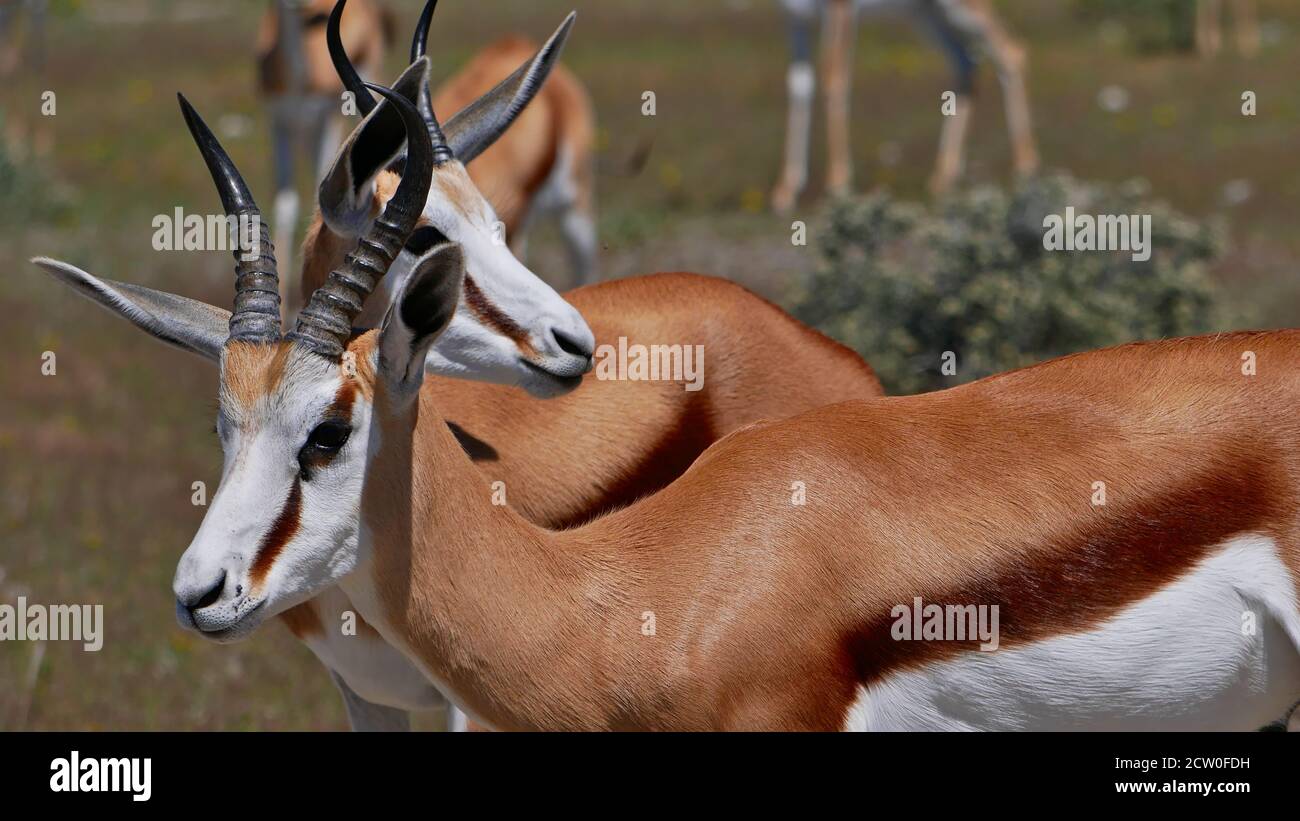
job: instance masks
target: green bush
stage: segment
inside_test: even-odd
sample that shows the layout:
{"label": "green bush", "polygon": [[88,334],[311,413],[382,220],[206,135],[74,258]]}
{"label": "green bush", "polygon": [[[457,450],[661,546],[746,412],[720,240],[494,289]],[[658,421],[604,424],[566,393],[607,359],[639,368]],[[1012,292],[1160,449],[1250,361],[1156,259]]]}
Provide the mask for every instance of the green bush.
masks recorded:
{"label": "green bush", "polygon": [[[974,188],[930,209],[879,193],[834,205],[818,241],[822,262],[794,294],[793,313],[860,352],[877,370],[890,391],[905,393],[939,388],[1073,352],[1129,341],[1222,330],[1236,319],[1222,305],[1206,269],[1222,248],[1221,230],[1202,225],[1151,199],[1144,182],[1114,186],[1079,182],[1067,176],[1053,176],[1024,185],[1012,195],[994,186]],[[1137,263],[1127,251],[1050,252],[1043,249],[1043,216],[1063,213],[1069,204],[1080,214],[1151,214],[1151,260]],[[957,355],[955,376],[942,375],[942,355],[949,350]]]}
{"label": "green bush", "polygon": [[1196,0],[1074,0],[1073,6],[1077,18],[1090,22],[1112,21],[1123,25],[1129,39],[1140,52],[1161,52],[1175,50],[1189,50],[1195,47],[1195,32]]}

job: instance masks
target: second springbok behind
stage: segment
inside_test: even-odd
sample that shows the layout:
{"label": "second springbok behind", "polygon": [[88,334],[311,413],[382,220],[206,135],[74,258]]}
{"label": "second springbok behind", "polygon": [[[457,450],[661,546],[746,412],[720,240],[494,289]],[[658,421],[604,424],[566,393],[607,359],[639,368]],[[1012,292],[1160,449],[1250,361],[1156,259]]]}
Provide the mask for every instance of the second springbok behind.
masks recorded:
{"label": "second springbok behind", "polygon": [[[445,137],[447,149],[457,157],[457,173],[442,174],[428,190],[410,254],[399,255],[393,274],[381,283],[385,295],[369,304],[357,320],[359,327],[371,327],[381,318],[390,292],[409,272],[411,262],[433,244],[449,237],[463,246],[468,270],[462,304],[442,342],[430,354],[430,372],[520,386],[535,396],[553,396],[573,388],[590,364],[594,341],[578,313],[514,256],[504,239],[496,211],[476,186],[464,166],[485,154],[528,110],[554,68],[574,20],[572,13],[541,48],[503,81],[441,125],[435,118],[417,71],[409,70],[393,86],[409,99],[419,99],[427,127]],[[401,120],[389,111],[388,116],[368,117],[345,142],[319,188],[319,212],[304,240],[301,298],[305,301],[324,283],[330,271],[343,261],[344,253],[370,228],[398,183],[400,167],[388,165],[405,138]],[[327,28],[332,58],[347,87],[356,91],[357,106],[370,113],[376,105],[345,55],[337,28],[345,3],[336,4]],[[418,26],[414,47],[422,51],[431,2]]]}

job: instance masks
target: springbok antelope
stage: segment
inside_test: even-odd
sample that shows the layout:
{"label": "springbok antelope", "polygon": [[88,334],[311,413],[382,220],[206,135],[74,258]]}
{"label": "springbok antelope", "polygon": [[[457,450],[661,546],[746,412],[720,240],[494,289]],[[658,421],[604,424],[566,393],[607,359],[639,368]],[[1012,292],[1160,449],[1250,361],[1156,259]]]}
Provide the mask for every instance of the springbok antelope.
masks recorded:
{"label": "springbok antelope", "polygon": [[[1300,332],[1244,333],[1134,345],[1074,356],[935,394],[837,405],[735,432],[707,450],[682,477],[657,494],[582,527],[550,532],[497,505],[440,412],[437,391],[422,388],[422,355],[453,311],[464,258],[453,242],[433,247],[401,288],[380,329],[307,345],[294,338],[225,346],[221,424],[228,465],[219,493],[177,571],[176,594],[193,626],[219,641],[246,635],[267,617],[337,582],[364,618],[479,720],[495,728],[1255,728],[1284,713],[1300,690],[1300,533],[1296,529],[1300,376],[1291,365]],[[895,641],[898,616],[917,600],[943,607],[999,607],[998,650],[982,653],[976,640]],[[1246,378],[1239,369],[1244,350],[1269,367]],[[793,482],[806,483],[806,505],[791,504]],[[1097,480],[1111,488],[1105,505],[1094,504]]]}
{"label": "springbok antelope", "polygon": [[[1196,41],[1198,50],[1202,56],[1214,56],[1221,50],[1223,39],[1222,30],[1223,0],[1196,0]],[[1255,0],[1229,0],[1236,29],[1236,42],[1239,53],[1247,57],[1253,57],[1258,53],[1261,39]]]}
{"label": "springbok antelope", "polygon": [[[552,396],[571,389],[588,367],[593,346],[590,331],[576,311],[514,256],[500,234],[497,214],[468,176],[446,174],[431,187],[413,243],[420,252],[445,238],[453,238],[465,249],[468,271],[463,298],[466,309],[456,314],[445,340],[430,355],[429,372],[520,386],[535,396]],[[320,208],[303,244],[302,300],[308,299],[377,216],[395,186],[398,173],[384,164],[405,139],[400,119],[382,117],[364,121],[344,143],[320,187]],[[575,17],[571,13],[544,45],[511,75],[442,126],[436,121],[425,90],[416,86],[420,74],[409,69],[392,86],[409,99],[418,100],[428,128],[445,135],[448,147],[459,159],[461,169],[497,141],[528,106],[559,59]],[[345,1],[340,0],[331,14],[328,29],[330,51],[345,86],[356,92],[356,106],[369,114],[375,103],[348,59],[336,31]],[[399,258],[393,277],[385,278],[385,299],[375,301],[356,321],[364,328],[379,321],[389,292],[408,272],[413,256]],[[433,4],[427,5],[411,49],[422,49]]]}
{"label": "springbok antelope", "polygon": [[[1300,332],[1246,333],[1133,345],[1071,357],[931,395],[842,404],[738,431],[711,447],[681,478],[658,494],[580,528],[548,532],[490,501],[490,493],[439,412],[437,391],[421,389],[423,352],[454,308],[462,258],[454,243],[435,246],[399,292],[380,329],[330,344],[353,354],[356,370],[290,341],[227,349],[223,376],[229,472],[178,572],[175,590],[197,628],[220,640],[247,634],[268,616],[336,581],[366,620],[479,720],[495,728],[568,729],[1256,728],[1283,714],[1300,690],[1300,533],[1296,529],[1300,378],[1292,366]],[[917,600],[942,607],[1000,608],[999,649],[981,653],[977,641],[895,641],[898,620]],[[1238,370],[1247,349],[1270,367],[1251,378]],[[273,443],[254,432],[271,426],[298,436]],[[790,485],[806,482],[807,505],[791,505]],[[305,482],[291,466],[298,451],[313,472]],[[1106,505],[1093,505],[1096,480],[1110,486]],[[233,384],[259,387],[236,399]]]}
{"label": "springbok antelope", "polygon": [[[272,122],[273,173],[276,193],[273,208],[276,247],[280,249],[281,263],[287,268],[293,264],[288,255],[297,227],[300,204],[295,181],[296,157],[305,150],[314,180],[328,167],[341,140],[341,94],[344,89],[333,69],[325,40],[325,26],[330,10],[330,0],[273,0],[260,21],[256,45],[259,93],[266,99]],[[371,77],[381,69],[393,26],[387,12],[376,0],[358,0],[342,26],[342,38],[350,44],[363,73]],[[299,307],[291,290],[281,295],[292,311]]]}
{"label": "springbok antelope", "polygon": [[790,210],[807,183],[809,143],[816,80],[812,62],[812,29],[821,17],[822,68],[827,110],[828,159],[826,189],[835,196],[849,192],[852,178],[849,126],[853,41],[859,13],[905,12],[937,43],[953,66],[956,99],[953,114],[944,117],[936,166],[930,181],[930,190],[937,194],[947,191],[962,173],[965,142],[973,108],[973,89],[978,56],[985,52],[994,64],[1002,88],[1015,169],[1021,176],[1035,173],[1039,163],[1025,82],[1027,51],[1007,31],[994,12],[990,0],[780,0],[787,16],[792,55],[787,72],[788,112],[783,171],[771,197],[772,207],[781,213]]}
{"label": "springbok antelope", "polygon": [[[880,384],[863,360],[741,288],[725,281],[683,273],[622,279],[578,290],[570,295],[603,340],[689,340],[718,358],[699,392],[684,392],[678,382],[587,380],[572,393],[543,405],[519,392],[494,385],[437,379],[437,389],[465,448],[483,469],[483,480],[504,483],[510,503],[531,520],[550,527],[569,526],[632,501],[667,484],[717,437],[763,417],[781,417],[825,403],[880,395]],[[344,615],[355,610],[337,587],[283,613],[284,620],[331,669],[343,694],[354,726],[360,729],[398,729],[407,726],[406,711],[431,709],[439,703],[438,691],[412,664],[363,625],[358,636],[344,636],[338,628]],[[55,276],[162,339],[211,358],[221,357],[222,329],[230,323],[229,313],[181,298],[95,277],[70,266],[42,261]],[[230,214],[253,206],[235,167],[189,108],[186,115]],[[383,117],[382,105],[360,128]],[[437,173],[460,174],[449,162]],[[273,283],[262,280],[262,291],[270,293]],[[198,320],[211,328],[189,328]],[[456,312],[473,310],[461,302]]]}
{"label": "springbok antelope", "polygon": [[[375,301],[356,319],[359,327],[373,326],[383,314],[377,307],[421,253],[445,237],[455,237],[465,250],[469,270],[463,295],[464,308],[455,315],[443,343],[431,352],[428,367],[431,373],[478,379],[521,387],[537,397],[551,397],[574,388],[590,365],[594,344],[591,332],[577,311],[512,255],[497,231],[495,212],[468,177],[447,174],[431,185],[412,241],[412,253],[400,255],[383,285],[385,297]],[[367,116],[345,141],[319,188],[319,210],[303,244],[302,300],[308,300],[342,261],[345,251],[370,229],[399,182],[400,165],[389,166],[406,137],[399,117],[372,117],[375,102],[342,51],[336,27],[345,3],[337,3],[327,26],[339,70]],[[494,143],[528,104],[555,65],[573,22],[572,14],[543,46],[508,78],[442,126],[424,100],[419,70],[408,69],[392,86],[409,100],[418,100],[428,128],[445,137],[448,149],[467,164]]]}
{"label": "springbok antelope", "polygon": [[[551,532],[497,503],[441,411],[442,396],[424,377],[425,356],[458,309],[465,254],[450,240],[424,250],[376,329],[353,333],[352,320],[415,228],[430,177],[463,173],[402,94],[376,87],[409,129],[405,173],[378,221],[281,338],[273,259],[237,262],[234,314],[174,296],[95,280],[48,260],[40,264],[150,332],[221,361],[218,429],[225,455],[222,482],[173,581],[180,621],[216,641],[241,639],[269,619],[337,583],[369,624],[477,719],[499,729],[1256,728],[1286,713],[1300,690],[1300,421],[1300,373],[1294,366],[1300,331],[1249,332],[1136,344],[1068,357],[928,395],[842,403],[736,430],[707,449],[681,477],[657,493],[582,526]],[[229,212],[256,213],[227,161],[212,168]],[[966,634],[964,609],[994,608],[997,627],[988,639]]]}
{"label": "springbok antelope", "polygon": [[[596,238],[591,217],[590,135],[592,118],[580,85],[558,65],[559,53],[572,26],[572,15],[534,55],[526,55],[511,74],[474,100],[466,92],[499,73],[503,51],[475,60],[473,70],[457,76],[438,97],[460,112],[446,124],[447,138],[464,165],[474,169],[467,180],[431,189],[420,234],[431,241],[438,236],[476,236],[476,242],[466,243],[469,271],[464,300],[476,310],[456,316],[447,343],[429,364],[432,372],[454,375],[477,374],[492,381],[516,383],[537,395],[538,367],[548,368],[545,358],[585,352],[585,336],[572,337],[561,322],[537,329],[535,323],[504,324],[496,320],[504,313],[518,317],[539,310],[562,316],[569,308],[514,255],[533,217],[558,208],[578,281],[591,278]],[[379,213],[396,177],[365,154],[368,132],[360,128],[345,144],[320,186],[320,205],[304,240],[300,298],[306,300],[321,284],[371,218]],[[327,24],[328,48],[336,70],[364,113],[376,104],[349,59],[338,28],[346,0],[338,0]],[[507,369],[483,371],[478,349],[488,339],[506,352],[518,348],[519,360]],[[412,60],[424,55],[430,22],[437,2],[430,0],[422,12],[412,42]],[[435,109],[427,88],[417,91],[423,116],[433,124]],[[382,314],[378,300],[358,322],[372,326]],[[576,191],[576,199],[557,196],[560,189]],[[489,186],[491,201],[477,187],[479,181]],[[499,220],[493,201],[506,207]],[[531,149],[536,145],[546,146],[540,154]],[[549,183],[536,184],[549,173]],[[553,167],[543,167],[548,156]]]}

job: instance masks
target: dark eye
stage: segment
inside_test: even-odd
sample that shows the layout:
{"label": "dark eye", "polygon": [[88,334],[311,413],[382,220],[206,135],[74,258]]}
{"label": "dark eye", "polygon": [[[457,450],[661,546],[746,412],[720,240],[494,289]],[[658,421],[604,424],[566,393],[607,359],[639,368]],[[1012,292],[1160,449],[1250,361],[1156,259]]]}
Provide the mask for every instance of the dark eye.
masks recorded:
{"label": "dark eye", "polygon": [[310,481],[315,470],[329,463],[348,440],[352,428],[342,421],[326,421],[316,426],[309,435],[308,439],[299,452],[300,476],[305,481]]}
{"label": "dark eye", "polygon": [[350,426],[341,422],[325,422],[316,426],[309,436],[305,447],[327,453],[337,452],[347,441],[351,432]]}

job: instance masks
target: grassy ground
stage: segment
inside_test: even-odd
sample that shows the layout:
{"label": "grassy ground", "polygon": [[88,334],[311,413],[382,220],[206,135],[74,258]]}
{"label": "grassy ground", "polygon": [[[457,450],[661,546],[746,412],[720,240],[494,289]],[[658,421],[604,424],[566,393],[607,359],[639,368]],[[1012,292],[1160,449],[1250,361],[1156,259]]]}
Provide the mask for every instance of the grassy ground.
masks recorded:
{"label": "grassy ground", "polygon": [[[177,207],[205,214],[217,201],[175,107],[174,92],[181,89],[227,136],[243,122],[247,136],[222,138],[268,208],[269,157],[264,117],[253,93],[252,33],[260,3],[117,2],[83,3],[78,14],[53,20],[46,74],[3,84],[0,111],[9,130],[31,125],[45,88],[57,93],[57,116],[39,121],[53,139],[49,158],[20,168],[45,193],[0,203],[0,313],[0,543],[0,601],[104,603],[107,641],[99,654],[66,643],[49,647],[29,688],[32,645],[0,643],[0,728],[342,728],[346,722],[331,684],[309,654],[277,626],[239,647],[210,647],[179,631],[172,618],[170,575],[204,513],[190,502],[193,481],[215,489],[220,455],[211,431],[216,373],[193,358],[161,347],[58,287],[25,262],[34,253],[62,257],[100,273],[226,304],[230,291],[228,254],[152,251],[150,220]],[[775,3],[755,0],[483,0],[442,3],[432,43],[436,73],[446,73],[500,33],[518,29],[543,38],[572,6],[580,17],[565,60],[590,86],[601,120],[600,227],[606,276],[685,268],[733,277],[775,298],[815,262],[815,251],[789,245],[789,223],[762,207],[781,151],[785,46]],[[1269,324],[1294,324],[1300,312],[1300,232],[1293,231],[1300,186],[1297,160],[1300,6],[1281,0],[1260,2],[1272,39],[1260,59],[1136,56],[1069,18],[1065,3],[1010,0],[999,5],[1032,50],[1031,89],[1045,163],[1087,178],[1147,177],[1157,193],[1193,215],[1224,214],[1235,242],[1218,273]],[[859,188],[884,183],[905,196],[921,197],[937,139],[939,94],[949,82],[942,60],[901,24],[865,28],[856,55],[854,149]],[[1009,154],[995,81],[987,74],[971,141],[971,180],[1007,178]],[[553,233],[544,229],[534,244],[533,268],[559,287],[570,284]],[[1111,84],[1129,91],[1128,109],[1110,114],[1097,105],[1098,91]],[[1230,206],[1223,191],[1232,181],[1246,181],[1250,198]],[[1258,93],[1260,116],[1241,117],[1242,91]],[[630,172],[627,160],[646,143],[652,150],[640,173]],[[405,26],[413,21],[419,2],[393,2]],[[657,116],[639,113],[646,89],[657,93]],[[57,353],[57,375],[40,374],[44,351]],[[815,196],[797,215],[816,226]]]}

